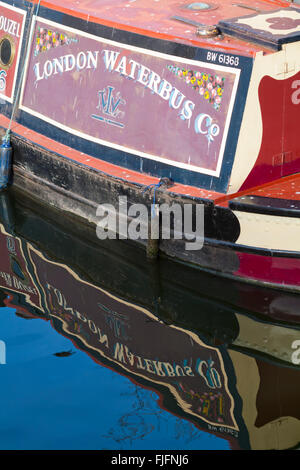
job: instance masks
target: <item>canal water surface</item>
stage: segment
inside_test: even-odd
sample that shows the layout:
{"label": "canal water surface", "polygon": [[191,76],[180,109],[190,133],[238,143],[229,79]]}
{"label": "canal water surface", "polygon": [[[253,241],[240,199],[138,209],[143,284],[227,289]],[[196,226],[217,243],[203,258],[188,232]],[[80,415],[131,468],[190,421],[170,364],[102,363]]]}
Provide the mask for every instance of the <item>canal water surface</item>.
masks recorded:
{"label": "canal water surface", "polygon": [[155,263],[147,262],[143,250],[116,240],[98,241],[93,229],[67,219],[17,194],[3,193],[0,202],[0,450],[31,449],[170,450],[292,449],[297,447],[300,440],[300,409],[299,405],[300,365],[300,338],[297,296],[230,283],[164,258]]}

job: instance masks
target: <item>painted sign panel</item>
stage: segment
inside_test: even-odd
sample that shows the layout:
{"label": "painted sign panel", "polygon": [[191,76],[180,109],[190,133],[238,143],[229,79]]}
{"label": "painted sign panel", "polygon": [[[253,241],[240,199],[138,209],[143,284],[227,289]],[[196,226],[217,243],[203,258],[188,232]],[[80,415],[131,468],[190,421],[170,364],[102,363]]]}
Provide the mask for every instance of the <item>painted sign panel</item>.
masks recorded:
{"label": "painted sign panel", "polygon": [[52,324],[59,323],[63,332],[97,361],[97,357],[107,359],[109,363],[134,376],[146,379],[152,386],[156,384],[163,387],[172,394],[178,405],[187,415],[198,419],[210,429],[225,433],[233,437],[238,437],[239,429],[235,419],[235,401],[229,389],[225,361],[219,349],[210,346],[201,341],[197,335],[174,326],[168,326],[147,310],[121,299],[102,289],[82,280],[68,267],[46,259],[43,254],[29,245],[29,254],[40,288],[44,293],[45,302]]}
{"label": "painted sign panel", "polygon": [[0,2],[0,97],[12,102],[14,91],[18,68],[22,43],[23,32],[25,23],[26,12],[22,10]]}
{"label": "painted sign panel", "polygon": [[1,255],[0,278],[0,287],[7,291],[10,291],[25,295],[26,299],[26,302],[34,307],[41,308],[40,296],[38,291],[27,266],[27,262],[25,257],[21,240],[13,236],[6,231],[3,225],[0,224],[0,247]]}
{"label": "painted sign panel", "polygon": [[239,69],[184,59],[131,46],[127,46],[90,35],[70,28],[62,27],[58,24],[37,18],[34,28],[33,43],[27,59],[27,72],[24,79],[21,103],[22,109],[73,134],[125,152],[206,174],[219,176],[240,73]]}

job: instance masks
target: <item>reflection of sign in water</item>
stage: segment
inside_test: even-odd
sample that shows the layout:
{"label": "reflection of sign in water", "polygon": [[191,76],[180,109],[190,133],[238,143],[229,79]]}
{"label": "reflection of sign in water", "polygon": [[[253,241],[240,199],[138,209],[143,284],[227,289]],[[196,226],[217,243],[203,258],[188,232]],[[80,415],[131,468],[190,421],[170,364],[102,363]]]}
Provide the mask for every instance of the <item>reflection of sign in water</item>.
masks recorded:
{"label": "reflection of sign in water", "polygon": [[[49,30],[52,37],[54,30],[57,38],[66,37],[74,39],[61,43],[51,38],[42,54],[31,50],[24,79],[22,98],[22,109],[69,132],[113,148],[154,160],[208,174],[219,176],[240,73],[239,69],[190,60],[120,44],[80,32],[39,18],[36,25],[35,37],[39,38],[40,31]],[[125,102],[127,110],[120,120],[111,117],[116,112],[125,112]],[[99,104],[104,114],[109,112],[110,118],[98,112]],[[51,96],[51,100],[45,100],[44,96]],[[35,43],[32,48],[41,47]],[[184,79],[177,79],[180,74]]]}
{"label": "reflection of sign in water", "polygon": [[27,262],[24,253],[22,243],[20,239],[12,236],[5,231],[4,227],[0,223],[0,246],[1,254],[0,277],[0,288],[26,295],[26,302],[34,307],[41,308],[40,297],[27,266]]}
{"label": "reflection of sign in water", "polygon": [[60,326],[67,335],[78,342],[81,347],[88,350],[94,357],[105,358],[134,376],[145,379],[151,383],[162,386],[171,393],[180,408],[188,414],[201,419],[206,425],[221,426],[224,431],[237,437],[238,429],[234,414],[235,402],[229,390],[224,361],[219,349],[206,345],[194,334],[173,326],[167,326],[147,310],[120,299],[105,291],[82,280],[67,267],[48,260],[33,247],[29,246],[30,259],[34,267],[36,277],[44,293],[49,313],[54,321],[60,320]]}

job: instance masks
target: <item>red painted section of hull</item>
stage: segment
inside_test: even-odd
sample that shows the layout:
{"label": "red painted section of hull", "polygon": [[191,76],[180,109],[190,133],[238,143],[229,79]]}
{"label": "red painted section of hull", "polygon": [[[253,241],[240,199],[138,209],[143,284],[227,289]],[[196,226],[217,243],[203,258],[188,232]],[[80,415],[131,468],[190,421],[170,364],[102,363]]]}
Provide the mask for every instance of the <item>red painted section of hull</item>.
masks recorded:
{"label": "red painted section of hull", "polygon": [[234,273],[237,276],[248,279],[278,284],[278,287],[284,287],[291,286],[300,287],[300,258],[294,258],[266,256],[241,252],[238,253],[238,255],[240,262],[239,270]]}
{"label": "red painted section of hull", "polygon": [[300,146],[299,135],[300,105],[300,73],[297,74],[285,80],[276,80],[266,75],[262,80],[259,87],[259,97],[261,109],[263,128],[262,142],[259,154],[257,160],[253,169],[240,189],[243,190],[298,172],[300,168]]}

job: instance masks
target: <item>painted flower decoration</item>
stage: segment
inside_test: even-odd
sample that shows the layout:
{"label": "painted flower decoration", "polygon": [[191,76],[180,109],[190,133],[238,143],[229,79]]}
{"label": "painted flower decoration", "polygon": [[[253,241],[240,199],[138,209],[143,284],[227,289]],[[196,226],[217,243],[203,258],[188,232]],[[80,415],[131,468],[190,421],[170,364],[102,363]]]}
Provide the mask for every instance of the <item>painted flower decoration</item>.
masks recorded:
{"label": "painted flower decoration", "polygon": [[211,104],[216,111],[220,109],[225,83],[225,79],[219,75],[210,74],[206,72],[195,71],[188,69],[180,68],[173,65],[168,65],[167,67],[169,71],[175,74],[179,79],[183,79],[187,85],[192,86],[194,91],[204,98],[207,102]]}
{"label": "painted flower decoration", "polygon": [[278,17],[274,18],[270,18],[266,20],[267,22],[271,24],[270,27],[272,29],[283,30],[296,29],[300,24],[300,20],[298,20],[291,18],[287,17],[283,17],[281,18]]}
{"label": "painted flower decoration", "polygon": [[36,36],[35,41],[35,50],[34,52],[35,56],[42,52],[48,51],[52,48],[61,45],[69,44],[73,42],[77,43],[79,40],[74,37],[65,35],[65,34],[46,29],[47,28],[38,27]]}

